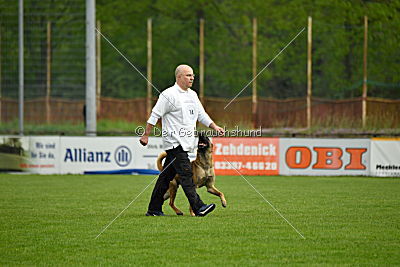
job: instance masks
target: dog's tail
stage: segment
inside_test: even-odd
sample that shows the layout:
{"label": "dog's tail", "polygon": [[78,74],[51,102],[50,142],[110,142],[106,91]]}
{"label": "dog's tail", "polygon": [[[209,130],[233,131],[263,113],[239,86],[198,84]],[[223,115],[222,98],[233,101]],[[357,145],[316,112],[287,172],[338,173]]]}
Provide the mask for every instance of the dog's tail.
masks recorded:
{"label": "dog's tail", "polygon": [[161,152],[163,153],[160,153],[157,159],[157,167],[159,171],[162,171],[163,170],[162,161],[165,157],[166,159],[167,153],[165,152]]}

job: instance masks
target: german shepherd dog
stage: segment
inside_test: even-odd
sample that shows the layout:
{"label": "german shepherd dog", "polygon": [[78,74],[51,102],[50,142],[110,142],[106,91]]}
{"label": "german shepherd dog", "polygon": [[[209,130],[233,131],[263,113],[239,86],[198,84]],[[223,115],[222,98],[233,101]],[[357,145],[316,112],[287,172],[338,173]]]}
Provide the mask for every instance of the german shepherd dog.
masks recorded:
{"label": "german shepherd dog", "polygon": [[[197,188],[201,187],[206,186],[208,192],[217,196],[220,197],[221,201],[223,207],[226,207],[227,203],[223,193],[218,190],[215,186],[215,178],[216,178],[214,170],[213,158],[212,157],[213,145],[208,137],[200,133],[198,143],[197,156],[195,160],[191,162],[192,169],[193,175],[193,181]],[[174,211],[178,215],[183,215],[183,212],[176,207],[174,203],[179,185],[180,181],[178,173],[170,183],[168,191],[164,194],[164,200],[170,198],[169,204]],[[167,152],[163,152],[158,156],[157,163],[157,167],[161,172],[163,168],[162,161],[167,155]],[[195,217],[195,213],[190,206],[190,214]]]}

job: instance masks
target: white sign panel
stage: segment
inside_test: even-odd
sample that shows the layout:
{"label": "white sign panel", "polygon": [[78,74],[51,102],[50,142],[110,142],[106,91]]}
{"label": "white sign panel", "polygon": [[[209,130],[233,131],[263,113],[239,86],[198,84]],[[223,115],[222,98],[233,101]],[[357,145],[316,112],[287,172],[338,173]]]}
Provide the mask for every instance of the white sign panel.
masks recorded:
{"label": "white sign panel", "polygon": [[[137,160],[135,163],[135,168],[158,170],[156,165],[156,161],[160,153],[164,151],[162,139],[161,137],[149,137],[149,141],[147,146],[142,146],[139,142],[140,137],[134,137],[134,145],[135,153]],[[196,157],[196,153],[188,153],[190,160],[194,160]]]}
{"label": "white sign panel", "polygon": [[60,173],[83,173],[86,171],[110,171],[135,168],[135,161],[137,161],[137,157],[134,152],[135,142],[134,138],[130,137],[61,137],[60,142]]}
{"label": "white sign panel", "polygon": [[27,171],[32,173],[47,174],[52,174],[59,173],[60,167],[59,147],[60,143],[60,137],[52,136],[34,136],[29,138],[29,151],[28,149],[29,157],[28,155],[29,160],[25,166]]}
{"label": "white sign panel", "polygon": [[371,142],[371,175],[376,176],[400,176],[400,139],[385,140],[373,139]]}
{"label": "white sign panel", "polygon": [[370,143],[370,139],[323,139],[281,138],[279,143],[280,149],[280,174],[284,175],[369,175]]}
{"label": "white sign panel", "polygon": [[135,137],[134,140],[136,154],[138,159],[136,163],[135,168],[148,169],[157,170],[156,164],[156,160],[158,156],[163,150],[162,138],[156,137],[149,137],[149,141],[147,146],[142,146],[139,142],[140,137]]}
{"label": "white sign panel", "polygon": [[59,137],[49,136],[34,137],[22,136],[0,136],[0,170],[21,171],[32,173],[47,174],[52,174],[59,173]]}

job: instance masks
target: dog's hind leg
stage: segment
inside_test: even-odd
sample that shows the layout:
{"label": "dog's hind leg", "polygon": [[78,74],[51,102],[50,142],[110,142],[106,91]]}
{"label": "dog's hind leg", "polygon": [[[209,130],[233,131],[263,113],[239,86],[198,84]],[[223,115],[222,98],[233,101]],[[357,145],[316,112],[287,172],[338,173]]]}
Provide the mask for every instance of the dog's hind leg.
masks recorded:
{"label": "dog's hind leg", "polygon": [[174,202],[176,197],[176,193],[178,188],[178,184],[177,184],[176,180],[172,180],[170,183],[169,189],[168,190],[170,198],[170,202],[169,203],[170,207],[174,210],[177,215],[183,215],[183,212],[178,209],[175,205]]}
{"label": "dog's hind leg", "polygon": [[164,195],[163,197],[164,201],[168,199],[169,197],[170,199],[170,192],[168,189],[167,191]]}
{"label": "dog's hind leg", "polygon": [[207,191],[210,193],[220,197],[222,205],[225,208],[227,205],[227,203],[223,193],[218,190],[214,185],[209,185],[211,186],[207,187]]}

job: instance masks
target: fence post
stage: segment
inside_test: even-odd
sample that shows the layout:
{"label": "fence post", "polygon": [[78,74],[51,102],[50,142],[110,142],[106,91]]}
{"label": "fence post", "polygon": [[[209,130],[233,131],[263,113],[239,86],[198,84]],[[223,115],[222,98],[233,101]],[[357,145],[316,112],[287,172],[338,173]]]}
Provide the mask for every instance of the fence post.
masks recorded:
{"label": "fence post", "polygon": [[152,19],[148,17],[147,24],[147,78],[148,82],[147,83],[147,92],[146,105],[147,117],[149,117],[151,112],[152,104]]}
{"label": "fence post", "polygon": [[19,0],[19,11],[18,15],[19,19],[18,27],[19,37],[18,45],[19,49],[19,65],[18,63],[19,69],[19,134],[22,135],[24,134],[24,26],[23,28],[24,20],[24,15],[23,0]]}
{"label": "fence post", "polygon": [[96,136],[97,127],[96,108],[96,64],[95,60],[96,54],[95,26],[96,21],[95,12],[95,0],[86,0],[86,136]]}
{"label": "fence post", "polygon": [[47,80],[46,85],[46,122],[49,124],[51,121],[51,108],[50,104],[51,86],[51,23],[49,20],[47,23],[47,71],[46,76]]}
{"label": "fence post", "polygon": [[1,48],[1,26],[0,28],[0,122],[2,122],[2,77],[1,73],[2,69],[1,67],[2,67]]}
{"label": "fence post", "polygon": [[312,102],[311,104],[312,88],[312,18],[310,15],[308,18],[308,28],[307,49],[307,128],[310,129],[311,127],[312,112],[311,108]]}
{"label": "fence post", "polygon": [[[96,38],[96,94],[97,104],[96,102],[97,110],[97,114],[100,115],[101,109],[101,37],[99,33],[97,33]],[[100,33],[101,31],[101,24],[99,20],[97,20],[97,28]]]}
{"label": "fence post", "polygon": [[199,92],[200,100],[203,104],[204,102],[204,19],[202,18],[200,19],[199,38],[199,55],[200,53],[199,62],[199,87]]}
{"label": "fence post", "polygon": [[256,128],[257,126],[257,82],[256,78],[257,74],[257,18],[253,18],[253,31],[252,60],[252,72],[253,76],[252,89],[252,113],[253,127]]}
{"label": "fence post", "polygon": [[363,81],[362,102],[362,126],[364,127],[366,126],[367,116],[367,68],[368,38],[368,17],[364,15],[364,41],[363,62]]}

